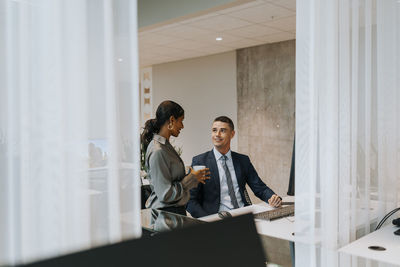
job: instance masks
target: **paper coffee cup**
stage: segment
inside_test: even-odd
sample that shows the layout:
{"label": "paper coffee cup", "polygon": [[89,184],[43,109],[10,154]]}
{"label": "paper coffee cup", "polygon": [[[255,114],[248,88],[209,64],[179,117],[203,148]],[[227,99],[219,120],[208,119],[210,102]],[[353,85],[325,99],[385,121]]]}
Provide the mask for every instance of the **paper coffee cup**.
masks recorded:
{"label": "paper coffee cup", "polygon": [[196,165],[192,167],[195,171],[201,170],[206,168],[206,166],[202,165]]}

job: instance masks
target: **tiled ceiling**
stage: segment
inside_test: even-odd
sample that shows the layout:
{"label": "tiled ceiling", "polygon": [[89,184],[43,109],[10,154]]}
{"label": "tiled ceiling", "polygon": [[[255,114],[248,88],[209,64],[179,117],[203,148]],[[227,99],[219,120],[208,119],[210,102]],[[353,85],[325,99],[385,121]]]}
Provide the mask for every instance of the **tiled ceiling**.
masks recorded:
{"label": "tiled ceiling", "polygon": [[[236,5],[203,14],[185,18],[154,27],[143,29],[139,29],[139,47],[140,67],[202,56],[235,50],[241,48],[255,46],[257,45],[295,39],[296,27],[296,0],[255,0],[253,1],[237,1]],[[221,41],[216,40],[217,37],[222,37]]]}

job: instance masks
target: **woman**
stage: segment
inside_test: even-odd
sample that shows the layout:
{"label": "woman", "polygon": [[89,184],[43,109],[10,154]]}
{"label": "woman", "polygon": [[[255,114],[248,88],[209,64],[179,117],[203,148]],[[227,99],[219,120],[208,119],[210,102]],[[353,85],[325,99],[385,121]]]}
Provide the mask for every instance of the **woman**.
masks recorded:
{"label": "woman", "polygon": [[190,197],[189,190],[197,186],[199,182],[204,183],[206,179],[209,179],[209,169],[194,171],[191,167],[189,175],[185,175],[185,167],[183,161],[169,142],[170,136],[178,137],[179,133],[183,129],[184,111],[181,106],[172,101],[164,101],[158,107],[156,113],[156,118],[148,120],[145,124],[144,130],[141,136],[142,141],[146,150],[146,166],[148,171],[148,175],[152,189],[152,193],[146,203],[146,208],[154,208],[176,213],[186,216],[186,205]]}

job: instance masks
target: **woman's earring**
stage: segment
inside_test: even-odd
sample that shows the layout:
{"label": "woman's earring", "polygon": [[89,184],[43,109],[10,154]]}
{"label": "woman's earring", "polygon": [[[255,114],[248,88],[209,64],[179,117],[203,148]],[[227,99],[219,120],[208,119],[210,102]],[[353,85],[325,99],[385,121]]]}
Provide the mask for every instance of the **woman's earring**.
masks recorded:
{"label": "woman's earring", "polygon": [[169,131],[170,129],[170,132],[173,128],[172,124],[170,123],[167,127]]}

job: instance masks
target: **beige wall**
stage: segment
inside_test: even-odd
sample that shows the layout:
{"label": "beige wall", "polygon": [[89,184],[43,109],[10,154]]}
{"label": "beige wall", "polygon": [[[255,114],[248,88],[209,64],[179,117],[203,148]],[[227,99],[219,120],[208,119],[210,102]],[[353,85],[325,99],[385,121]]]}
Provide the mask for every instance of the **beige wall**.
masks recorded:
{"label": "beige wall", "polygon": [[[190,165],[193,156],[212,149],[211,137],[211,125],[214,118],[221,115],[227,115],[237,124],[236,56],[236,51],[226,53],[158,65],[153,66],[153,86],[154,114],[157,107],[163,100],[169,99],[175,101],[183,106],[185,113],[184,128],[179,137],[174,141],[176,146],[182,146],[183,152],[182,157],[186,165]],[[233,138],[232,149],[237,151],[237,138]]]}
{"label": "beige wall", "polygon": [[[271,187],[275,192],[281,195],[286,195],[288,186],[295,125],[295,40],[281,42],[237,50],[237,67],[238,107],[238,128],[240,132],[238,143],[239,152],[249,155],[258,173],[265,183]],[[251,196],[256,204],[259,200]]]}

